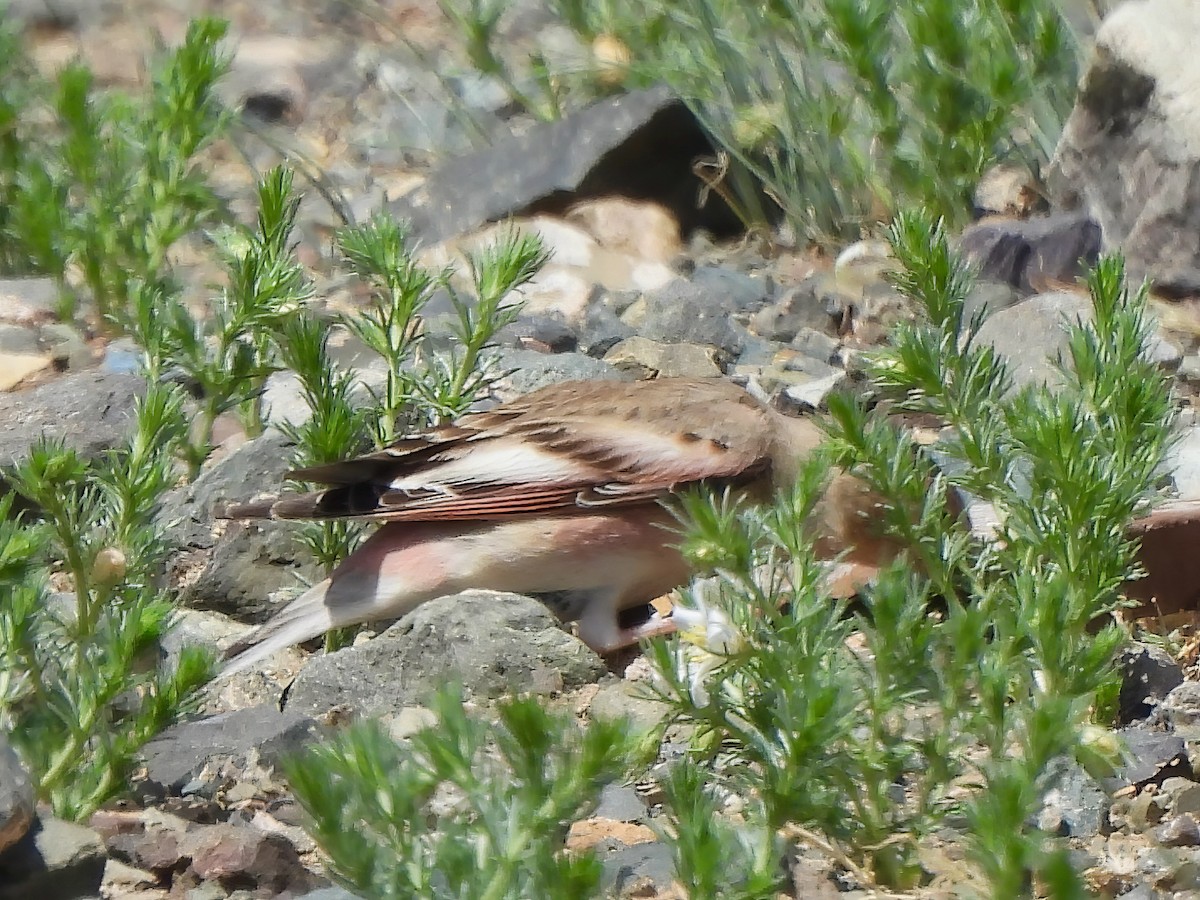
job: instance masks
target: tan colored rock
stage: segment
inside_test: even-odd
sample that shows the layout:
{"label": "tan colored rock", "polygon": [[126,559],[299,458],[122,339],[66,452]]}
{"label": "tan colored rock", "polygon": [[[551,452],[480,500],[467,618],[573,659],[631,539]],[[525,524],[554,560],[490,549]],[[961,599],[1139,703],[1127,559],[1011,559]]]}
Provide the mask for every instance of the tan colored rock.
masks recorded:
{"label": "tan colored rock", "polygon": [[591,849],[605,839],[612,838],[628,846],[657,841],[657,835],[647,826],[634,823],[628,823],[601,817],[595,817],[573,823],[569,831],[566,843],[566,850],[576,852]]}
{"label": "tan colored rock", "polygon": [[10,391],[29,378],[34,375],[47,370],[52,366],[53,358],[50,354],[5,353],[0,355],[0,391]]}

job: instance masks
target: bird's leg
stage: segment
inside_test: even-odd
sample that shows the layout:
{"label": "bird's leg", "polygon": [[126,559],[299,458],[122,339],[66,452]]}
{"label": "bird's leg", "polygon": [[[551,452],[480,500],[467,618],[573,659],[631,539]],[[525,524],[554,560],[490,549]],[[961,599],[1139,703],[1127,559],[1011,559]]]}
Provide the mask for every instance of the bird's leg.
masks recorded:
{"label": "bird's leg", "polygon": [[643,640],[673,634],[678,628],[671,618],[662,616],[656,612],[645,621],[633,626],[621,626],[618,614],[618,602],[620,595],[617,591],[597,591],[591,598],[577,624],[578,637],[598,654],[605,655],[636,645]]}

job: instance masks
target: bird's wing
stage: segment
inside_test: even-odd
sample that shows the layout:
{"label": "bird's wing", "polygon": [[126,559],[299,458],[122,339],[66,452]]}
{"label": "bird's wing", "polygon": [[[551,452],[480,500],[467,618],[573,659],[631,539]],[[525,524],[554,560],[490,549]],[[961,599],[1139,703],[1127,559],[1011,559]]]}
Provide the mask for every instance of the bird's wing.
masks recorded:
{"label": "bird's wing", "polygon": [[481,520],[590,507],[646,503],[688,484],[706,480],[741,481],[761,476],[769,467],[773,414],[735,385],[709,379],[671,379],[654,382],[570,382],[545,388],[511,403],[405,439],[368,456],[295,472],[292,477],[335,485],[323,491],[232,507],[226,515],[307,518],[363,517],[386,521]]}

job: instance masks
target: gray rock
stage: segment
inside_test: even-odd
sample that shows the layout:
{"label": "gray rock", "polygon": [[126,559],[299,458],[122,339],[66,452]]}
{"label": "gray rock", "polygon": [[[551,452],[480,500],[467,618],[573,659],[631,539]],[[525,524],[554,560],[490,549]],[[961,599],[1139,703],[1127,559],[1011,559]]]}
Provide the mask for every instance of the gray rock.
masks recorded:
{"label": "gray rock", "polygon": [[1200,79],[1200,57],[1195,52],[1194,37],[1200,30],[1200,7],[1188,0],[1140,0],[1119,5],[1098,30],[1090,62],[1052,163],[1049,181],[1055,205],[1083,210],[1102,227],[1105,248],[1124,251],[1135,279],[1149,274],[1161,290],[1190,294],[1200,289],[1200,248],[1193,237],[1200,226],[1200,118],[1193,87]]}
{"label": "gray rock", "polygon": [[297,897],[296,900],[363,900],[358,896],[340,887],[334,886],[319,889],[306,893]]}
{"label": "gray rock", "polygon": [[643,304],[638,311],[638,321],[630,321],[632,310],[627,310],[624,320],[633,325],[641,336],[664,343],[681,342],[712,346],[730,357],[736,357],[742,350],[746,337],[744,329],[735,323],[732,318],[736,310],[730,298],[710,290],[701,283],[677,279],[658,289],[645,293]]}
{"label": "gray rock", "polygon": [[597,846],[597,851],[603,867],[602,888],[607,896],[621,896],[623,890],[630,888],[639,880],[649,878],[658,888],[666,888],[673,882],[675,870],[673,855],[669,845],[658,841],[639,844],[634,846],[625,846],[616,841],[606,841]]}
{"label": "gray rock", "polygon": [[724,297],[734,311],[740,313],[753,313],[767,304],[770,299],[773,286],[764,275],[749,275],[719,266],[697,266],[687,279],[695,286],[709,293]]}
{"label": "gray rock", "polygon": [[30,446],[41,437],[60,440],[91,460],[122,442],[132,428],[134,403],[145,391],[145,380],[135,375],[90,371],[55,379],[26,391],[0,394],[0,468],[26,456]]}
{"label": "gray rock", "polygon": [[1178,441],[1170,448],[1165,465],[1171,476],[1181,497],[1187,499],[1200,498],[1200,426],[1193,425],[1185,430]]}
{"label": "gray rock", "polygon": [[298,751],[323,735],[322,728],[312,719],[290,708],[283,712],[265,704],[173,725],[143,747],[147,781],[162,787],[174,796],[189,782],[196,778],[209,761],[218,759],[244,763],[254,753],[261,764],[274,765],[284,756]]}
{"label": "gray rock", "polygon": [[1161,777],[1165,771],[1174,771],[1187,765],[1184,741],[1179,736],[1149,729],[1143,726],[1134,726],[1117,732],[1126,750],[1122,765],[1118,768],[1116,785],[1127,784],[1141,784]]}
{"label": "gray rock", "polygon": [[1200,739],[1200,682],[1185,681],[1170,691],[1162,702],[1161,707],[1167,721],[1174,730],[1186,739]]}
{"label": "gray rock", "polygon": [[459,682],[471,697],[490,698],[529,688],[535,670],[550,669],[559,672],[566,689],[594,681],[607,671],[603,663],[589,648],[563,630],[556,618],[539,601],[518,595],[486,591],[470,591],[430,601],[397,622],[379,637],[310,661],[295,680],[287,696],[287,710],[308,715],[319,715],[338,705],[363,714],[391,714],[421,701],[449,682]]}
{"label": "gray rock", "polygon": [[1053,785],[1043,798],[1043,816],[1056,821],[1060,827],[1051,831],[1075,837],[1090,837],[1099,834],[1104,811],[1108,804],[1108,797],[1095,780],[1080,766],[1072,761],[1058,760],[1049,767]]}
{"label": "gray rock", "polygon": [[[1061,384],[1061,375],[1054,366],[1054,358],[1066,353],[1070,326],[1080,322],[1090,322],[1093,314],[1090,299],[1074,293],[1056,292],[1032,297],[993,315],[983,324],[977,337],[980,341],[991,346],[1008,361],[1016,388],[1041,383],[1055,387]],[[1160,337],[1153,337],[1149,349],[1150,359],[1169,370],[1177,366],[1183,354]]]}
{"label": "gray rock", "polygon": [[175,550],[167,571],[173,582],[182,584],[181,598],[185,605],[227,613],[245,621],[261,622],[287,601],[303,581],[320,580],[318,568],[302,558],[293,523],[269,521],[217,523],[216,514],[229,502],[249,500],[259,492],[277,492],[282,489],[284,476],[291,467],[292,447],[287,438],[272,429],[240,447],[230,455],[202,471],[195,481],[168,494],[155,520]]}
{"label": "gray rock", "polygon": [[392,205],[391,212],[399,218],[409,219],[424,242],[432,243],[523,212],[557,212],[582,199],[615,193],[658,202],[676,214],[686,232],[699,225],[722,232],[733,228],[733,218],[724,204],[710,201],[703,210],[696,210],[693,159],[713,153],[709,140],[689,110],[662,87],[606,99],[554,122],[539,123],[524,133],[500,138],[487,148],[447,162],[418,189]]}
{"label": "gray rock", "polygon": [[716,359],[716,353],[711,347],[689,343],[662,343],[639,336],[633,336],[622,341],[613,347],[605,354],[604,361],[635,378],[672,377],[718,377],[723,373]]}
{"label": "gray rock", "polygon": [[0,853],[23,837],[29,829],[34,817],[35,801],[33,786],[29,774],[12,748],[4,734],[0,732]]}
{"label": "gray rock", "polygon": [[1188,847],[1200,845],[1200,825],[1192,814],[1185,814],[1173,817],[1155,830],[1155,837],[1161,845],[1169,847]]}
{"label": "gray rock", "polygon": [[25,836],[0,856],[0,900],[29,900],[33,898],[69,900],[99,896],[107,854],[100,837],[89,828],[48,817],[41,817]]}
{"label": "gray rock", "polygon": [[37,330],[30,326],[0,323],[0,353],[27,354],[35,354],[41,352],[42,348],[39,342]]}
{"label": "gray rock", "polygon": [[840,342],[832,336],[813,328],[801,327],[790,341],[790,346],[806,356],[829,365],[834,364],[837,358]]}
{"label": "gray rock", "polygon": [[[34,325],[57,320],[60,307],[60,295],[58,286],[52,277],[14,278],[0,279],[0,322],[23,325]],[[6,11],[11,15],[13,8],[10,3]]]}
{"label": "gray rock", "polygon": [[828,374],[814,379],[804,384],[795,384],[784,387],[780,395],[778,405],[783,411],[793,414],[809,413],[826,409],[827,398],[834,392],[849,382],[849,376],[845,371],[833,370]]}
{"label": "gray rock", "polygon": [[597,817],[630,823],[645,821],[648,817],[646,806],[632,787],[618,784],[609,784],[602,789],[598,806],[593,815]]}
{"label": "gray rock", "polygon": [[828,279],[822,276],[812,276],[787,291],[777,300],[754,315],[750,324],[750,331],[771,341],[786,342],[793,341],[802,330],[811,330],[824,334],[833,334],[842,311],[841,303],[830,294]]}
{"label": "gray rock", "polygon": [[1015,288],[999,282],[982,279],[975,282],[964,299],[964,321],[970,321],[980,310],[985,310],[987,316],[1017,304],[1022,298]]}
{"label": "gray rock", "polygon": [[973,225],[964,230],[959,240],[959,250],[984,278],[994,280],[1029,293],[1037,292],[1056,282],[1072,283],[1097,260],[1101,247],[1100,229],[1085,213],[1073,212],[1032,219],[991,219]]}
{"label": "gray rock", "polygon": [[610,364],[579,353],[564,353],[546,354],[528,350],[507,350],[498,352],[498,369],[510,373],[497,381],[493,391],[503,400],[510,400],[539,388],[569,380],[627,380],[626,376]]}
{"label": "gray rock", "polygon": [[1172,656],[1160,647],[1135,642],[1122,649],[1115,661],[1122,674],[1122,682],[1118,702],[1118,715],[1120,723],[1125,724],[1148,717],[1168,694],[1184,680],[1182,669]]}

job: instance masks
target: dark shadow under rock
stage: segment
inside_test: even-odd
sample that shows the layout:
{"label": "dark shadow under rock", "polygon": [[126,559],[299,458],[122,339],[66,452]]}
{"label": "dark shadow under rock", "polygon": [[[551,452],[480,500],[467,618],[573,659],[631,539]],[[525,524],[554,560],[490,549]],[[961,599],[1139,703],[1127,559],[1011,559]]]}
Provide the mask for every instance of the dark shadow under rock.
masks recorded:
{"label": "dark shadow under rock", "polygon": [[541,213],[560,214],[582,199],[615,195],[658,202],[673,213],[685,235],[699,226],[718,234],[735,234],[741,227],[727,206],[712,192],[704,207],[698,207],[697,198],[701,183],[691,170],[695,159],[715,154],[709,139],[685,104],[673,97],[666,88],[658,87],[605,100],[556,121],[538,124],[523,134],[501,138],[488,147],[447,162],[419,189],[391,206],[391,214],[412,221],[414,232],[425,242],[433,243],[512,216]]}
{"label": "dark shadow under rock", "polygon": [[1101,251],[1102,238],[1099,226],[1084,213],[1072,212],[1031,219],[992,219],[979,222],[965,229],[959,240],[959,249],[982,277],[1005,283],[1026,293],[1033,293],[1073,283],[1095,263]]}
{"label": "dark shadow under rock", "polygon": [[[305,715],[320,715],[340,705],[360,714],[393,713],[428,698],[434,691],[450,683],[460,683],[468,696],[484,699],[529,689],[536,683],[553,683],[567,689],[598,680],[608,672],[600,658],[581,642],[563,630],[557,619],[538,601],[520,595],[478,590],[430,601],[402,619],[378,637],[308,662],[288,691],[287,711]],[[548,671],[561,677],[542,678]]]}
{"label": "dark shadow under rock", "polygon": [[0,856],[0,900],[71,900],[99,895],[106,859],[105,848],[99,836],[89,828],[51,818],[41,818],[23,838]]}

